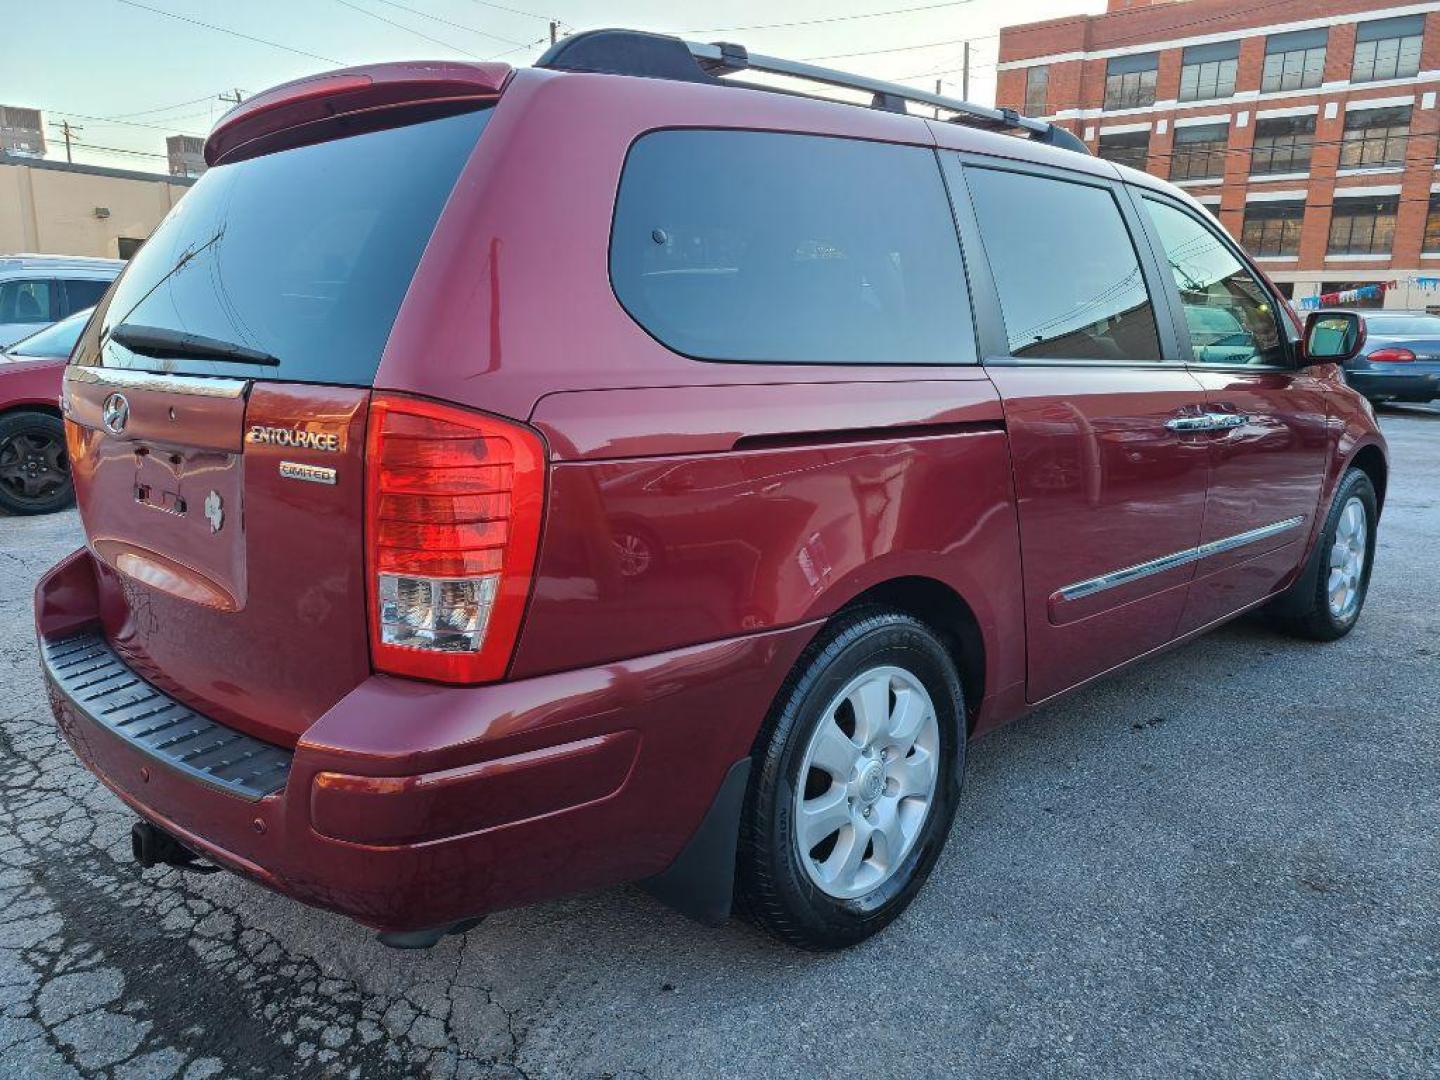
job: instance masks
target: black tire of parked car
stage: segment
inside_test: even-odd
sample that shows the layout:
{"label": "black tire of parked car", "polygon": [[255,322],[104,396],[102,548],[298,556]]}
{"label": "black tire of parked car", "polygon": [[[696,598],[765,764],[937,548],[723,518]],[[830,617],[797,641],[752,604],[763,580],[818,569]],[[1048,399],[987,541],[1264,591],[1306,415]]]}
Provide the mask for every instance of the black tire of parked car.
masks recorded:
{"label": "black tire of parked car", "polygon": [[63,421],[55,415],[37,410],[15,410],[0,417],[0,509],[19,515],[45,514],[67,508],[74,503],[74,492],[68,466]]}
{"label": "black tire of parked car", "polygon": [[[1358,468],[1350,468],[1337,488],[1309,564],[1294,585],[1271,604],[1267,613],[1278,628],[1294,636],[1319,641],[1331,641],[1347,635],[1357,622],[1367,597],[1375,550],[1378,520],[1378,502],[1374,487],[1368,475]],[[1359,596],[1353,610],[1343,617],[1334,615],[1328,600],[1329,555],[1334,544],[1342,513],[1352,498],[1358,498],[1365,509],[1367,527],[1366,548],[1359,586]]]}
{"label": "black tire of parked car", "polygon": [[[961,684],[950,654],[933,629],[908,614],[872,606],[844,614],[805,652],[783,686],[757,740],[738,844],[736,906],[740,914],[782,940],[813,951],[848,947],[877,933],[908,906],[930,873],[946,841],[958,803],[965,759],[965,710]],[[859,673],[882,664],[902,668],[920,681],[934,704],[940,735],[939,771],[930,811],[915,842],[893,875],[867,894],[854,899],[838,900],[817,888],[799,862],[794,833],[794,793],[808,743],[832,698]]]}

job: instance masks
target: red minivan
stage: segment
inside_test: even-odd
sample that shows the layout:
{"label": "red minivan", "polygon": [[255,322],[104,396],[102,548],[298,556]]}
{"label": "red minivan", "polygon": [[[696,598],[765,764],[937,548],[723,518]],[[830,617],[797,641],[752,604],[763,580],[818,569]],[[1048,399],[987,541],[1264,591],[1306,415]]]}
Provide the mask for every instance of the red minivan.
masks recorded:
{"label": "red minivan", "polygon": [[[1384,438],[1337,366],[1362,344],[1354,315],[1313,316],[1303,336],[1281,296],[1202,207],[1167,183],[1090,157],[1072,135],[1031,119],[720,46],[619,30],[564,40],[531,69],[444,63],[380,65],[317,76],[258,95],[227,114],[207,141],[209,169],[133,259],[84,332],[64,378],[66,437],[87,544],[44,576],[35,598],[41,651],[58,725],[77,754],[140,818],[132,837],[141,864],[208,861],[377,929],[387,944],[422,947],[494,910],[631,880],[698,919],[721,920],[735,907],[785,939],[815,949],[856,943],[903,911],[936,861],[956,812],[968,741],[1060,694],[1258,607],[1290,631],[1323,641],[1347,633],[1364,604],[1387,473]],[[862,94],[869,107],[755,85],[754,70]]]}

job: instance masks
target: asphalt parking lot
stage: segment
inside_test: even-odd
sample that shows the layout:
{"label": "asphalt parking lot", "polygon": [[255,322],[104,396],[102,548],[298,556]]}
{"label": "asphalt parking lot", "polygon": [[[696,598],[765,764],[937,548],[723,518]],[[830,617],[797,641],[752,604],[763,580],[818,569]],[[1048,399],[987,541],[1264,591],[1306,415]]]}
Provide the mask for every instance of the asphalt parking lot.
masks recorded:
{"label": "asphalt parking lot", "polygon": [[1043,1076],[1440,1076],[1440,559],[1440,408],[1385,410],[1393,473],[1369,604],[1356,632],[1329,647],[1293,642],[1251,622],[1235,625],[1016,724],[973,747],[960,816],[941,864],[917,902],[887,933],[846,954],[813,956],[780,946],[737,921],[717,930],[693,925],[629,886],[490,917],[477,930],[422,954],[386,951],[361,927],[285,900],[232,876],[137,870],[128,857],[129,814],[62,747],[45,706],[31,632],[30,593],[39,574],[81,539],[76,514],[0,522],[0,1077],[342,1077]]}

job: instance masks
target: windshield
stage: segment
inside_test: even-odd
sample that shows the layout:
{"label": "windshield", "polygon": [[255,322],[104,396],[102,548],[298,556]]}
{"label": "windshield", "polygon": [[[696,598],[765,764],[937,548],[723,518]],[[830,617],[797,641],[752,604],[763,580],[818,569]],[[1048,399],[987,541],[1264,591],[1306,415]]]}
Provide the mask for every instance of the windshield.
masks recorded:
{"label": "windshield", "polygon": [[1440,337],[1440,317],[1428,316],[1412,316],[1384,317],[1368,316],[1367,322],[1370,332],[1379,336],[1397,336]]}
{"label": "windshield", "polygon": [[77,312],[58,322],[10,346],[6,351],[10,356],[32,358],[68,358],[72,351],[94,308]]}
{"label": "windshield", "polygon": [[275,358],[279,362],[262,370],[211,354],[122,347],[123,331],[104,349],[104,365],[197,374],[264,375],[289,381],[370,385],[394,319],[444,204],[492,111],[487,108],[439,119],[346,137],[212,168],[201,177],[141,249],[123,275],[106,310],[102,332],[108,336],[118,327],[141,328],[148,339],[184,340],[186,334]]}

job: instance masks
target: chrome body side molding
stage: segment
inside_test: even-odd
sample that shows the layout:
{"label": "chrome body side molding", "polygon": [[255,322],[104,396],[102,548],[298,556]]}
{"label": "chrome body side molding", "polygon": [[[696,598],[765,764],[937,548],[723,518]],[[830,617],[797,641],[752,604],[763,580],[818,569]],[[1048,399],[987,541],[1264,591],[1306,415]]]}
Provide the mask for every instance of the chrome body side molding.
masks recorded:
{"label": "chrome body side molding", "polygon": [[1234,535],[1206,543],[1193,548],[1170,554],[1139,564],[1107,573],[1060,589],[1058,595],[1062,600],[1073,601],[1159,573],[1202,560],[1300,527],[1305,520],[1303,516],[1297,516]]}

